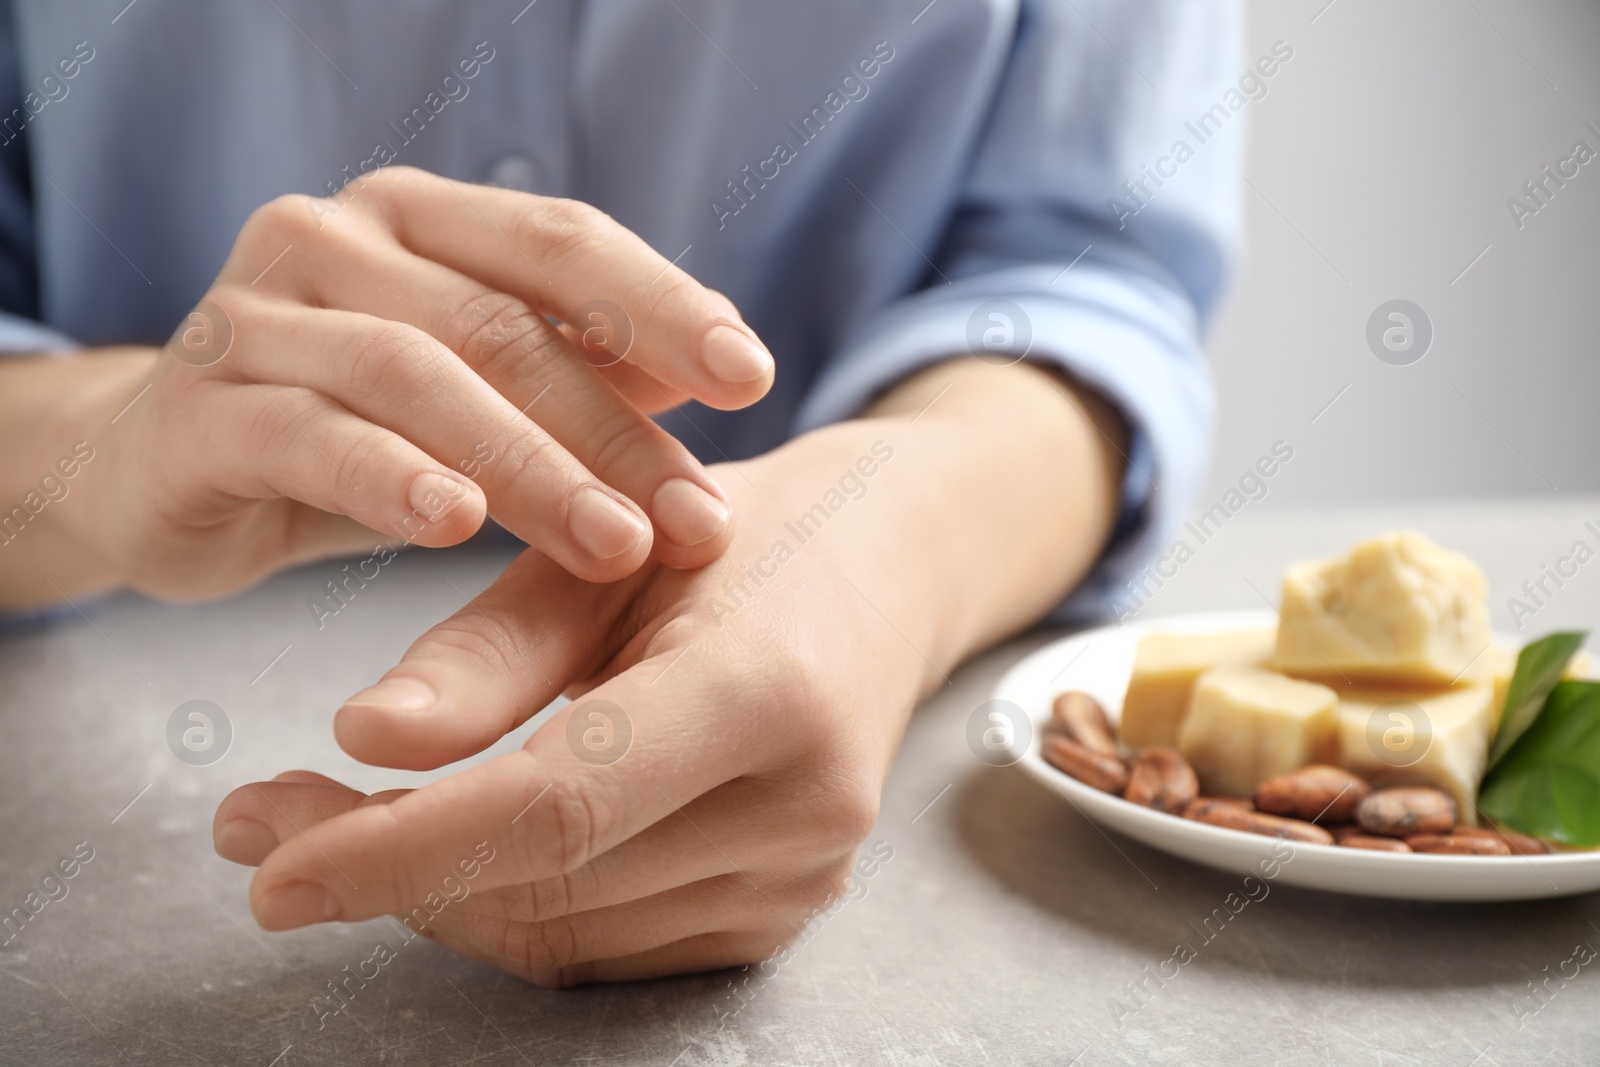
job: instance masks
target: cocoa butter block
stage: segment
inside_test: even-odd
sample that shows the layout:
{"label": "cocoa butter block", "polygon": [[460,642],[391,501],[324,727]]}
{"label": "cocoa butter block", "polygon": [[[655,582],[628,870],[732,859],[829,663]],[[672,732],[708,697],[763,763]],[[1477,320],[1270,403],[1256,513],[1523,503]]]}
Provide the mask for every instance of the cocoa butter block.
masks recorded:
{"label": "cocoa butter block", "polygon": [[1331,762],[1337,753],[1338,698],[1331,688],[1254,667],[1219,667],[1205,673],[1196,682],[1190,707],[1180,732],[1178,749],[1196,770],[1204,793],[1232,796],[1251,796],[1265,779],[1314,763]]}
{"label": "cocoa butter block", "polygon": [[1296,677],[1352,682],[1386,682],[1434,686],[1487,679],[1492,674],[1487,654],[1491,641],[1486,579],[1476,564],[1462,554],[1441,548],[1419,533],[1404,530],[1358,544],[1345,556],[1296,564],[1285,573],[1274,666]]}
{"label": "cocoa butter block", "polygon": [[1271,628],[1247,631],[1212,633],[1150,633],[1136,647],[1134,667],[1122,708],[1120,731],[1123,741],[1132,748],[1175,747],[1197,678],[1217,666],[1252,665],[1264,662],[1272,653],[1276,636]]}

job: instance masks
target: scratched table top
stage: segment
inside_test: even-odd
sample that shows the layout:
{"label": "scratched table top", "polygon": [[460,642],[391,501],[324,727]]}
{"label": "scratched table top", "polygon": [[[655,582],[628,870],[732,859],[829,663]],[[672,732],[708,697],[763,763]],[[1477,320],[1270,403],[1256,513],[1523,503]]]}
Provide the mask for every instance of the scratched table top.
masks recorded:
{"label": "scratched table top", "polygon": [[[180,608],[119,596],[0,640],[0,914],[25,914],[0,939],[0,1065],[140,1064],[339,1065],[540,1064],[1255,1064],[1308,1063],[1477,1065],[1591,1061],[1600,1029],[1590,945],[1600,946],[1600,900],[1593,896],[1522,904],[1442,905],[1368,900],[1274,886],[1208,938],[1197,932],[1238,881],[1102,832],[1017,768],[988,768],[967,749],[965,724],[1007,665],[1059,632],[1034,632],[965,666],[915,716],[868,845],[890,857],[837,912],[819,921],[783,967],[560,992],[541,991],[421,940],[407,944],[383,921],[267,935],[252,924],[245,896],[250,873],[213,855],[209,827],[216,804],[232,787],[295,767],[314,768],[369,790],[428,778],[359,766],[334,746],[329,721],[340,700],[389,667],[415,635],[489,582],[511,557],[506,548],[479,546],[448,552],[403,554],[319,631],[307,603],[338,564],[296,570],[226,603]],[[1394,526],[1412,525],[1480,560],[1493,583],[1496,626],[1514,630],[1505,599],[1589,533],[1600,500],[1528,501],[1239,514],[1146,603],[1139,616],[1257,606],[1286,564]],[[192,699],[212,702],[232,729],[223,757],[203,766],[177,759],[166,735],[174,710]],[[1600,619],[1600,570],[1571,579],[1524,621],[1527,634]],[[313,1005],[344,968],[369,960],[380,942],[394,953],[337,1016],[321,1018]],[[1195,958],[1163,969],[1181,943]]]}

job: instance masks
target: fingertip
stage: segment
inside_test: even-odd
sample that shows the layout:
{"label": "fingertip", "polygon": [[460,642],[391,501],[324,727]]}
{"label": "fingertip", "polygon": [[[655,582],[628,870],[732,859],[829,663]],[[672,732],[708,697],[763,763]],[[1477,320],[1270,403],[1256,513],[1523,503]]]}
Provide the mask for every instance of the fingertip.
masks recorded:
{"label": "fingertip", "polygon": [[715,563],[733,542],[733,537],[738,529],[738,516],[729,508],[722,526],[714,535],[692,545],[675,544],[666,533],[656,539],[656,560],[679,571],[688,571]]}
{"label": "fingertip", "polygon": [[490,744],[494,738],[478,738],[472,730],[473,716],[453,715],[441,705],[434,685],[415,676],[392,676],[350,698],[334,715],[334,739],[347,754],[367,764],[406,770],[432,770],[471,755]]}
{"label": "fingertip", "polygon": [[253,916],[261,928],[270,931],[282,931],[338,919],[342,913],[342,905],[336,896],[321,884],[309,881],[275,881],[262,877],[267,871],[262,867],[251,886],[250,903]]}
{"label": "fingertip", "polygon": [[279,844],[276,834],[266,824],[247,817],[238,817],[223,823],[214,829],[214,848],[219,857],[242,866],[258,867]]}
{"label": "fingertip", "polygon": [[666,541],[681,549],[690,549],[714,540],[724,533],[731,519],[731,509],[719,487],[712,488],[681,477],[668,479],[659,486],[652,498],[650,512],[655,525]]}
{"label": "fingertip", "polygon": [[435,717],[439,697],[432,684],[414,675],[389,676],[349,698],[336,713],[334,719],[335,739],[342,749],[355,758],[369,764],[407,769],[431,769],[446,761],[434,762],[419,744],[417,725]]}
{"label": "fingertip", "polygon": [[463,743],[457,739],[442,742],[437,736],[444,728],[420,728],[378,708],[342,709],[336,714],[334,724],[335,738],[341,749],[353,758],[365,764],[409,771],[429,771],[450,764],[480,751],[486,744]]}
{"label": "fingertip", "polygon": [[702,361],[713,382],[711,389],[697,392],[696,399],[717,410],[737,410],[754,404],[769,392],[775,380],[776,367],[774,358],[764,344],[745,328],[720,322],[708,331],[702,345]]}
{"label": "fingertip", "polygon": [[271,781],[275,783],[327,786],[344,788],[342,784],[336,780],[313,771],[296,769],[283,772],[273,777]]}
{"label": "fingertip", "polygon": [[234,789],[220,802],[214,814],[212,827],[214,839],[224,824],[240,817],[253,817],[259,798],[259,793],[255,784],[248,784]]}
{"label": "fingertip", "polygon": [[428,547],[448,547],[465,541],[481,528],[488,515],[488,505],[485,493],[475,482],[448,472],[429,470],[415,475],[408,488],[404,513],[394,524],[394,532],[405,542]]}
{"label": "fingertip", "polygon": [[632,575],[649,557],[654,539],[651,524],[641,509],[631,501],[608,492],[595,485],[584,485],[575,492],[568,503],[566,528],[572,544],[561,563],[573,574],[583,580],[596,583],[609,583]]}
{"label": "fingertip", "polygon": [[702,358],[707,368],[716,380],[728,385],[748,385],[770,377],[774,371],[775,361],[765,346],[751,334],[731,324],[719,323],[708,331],[702,343]]}

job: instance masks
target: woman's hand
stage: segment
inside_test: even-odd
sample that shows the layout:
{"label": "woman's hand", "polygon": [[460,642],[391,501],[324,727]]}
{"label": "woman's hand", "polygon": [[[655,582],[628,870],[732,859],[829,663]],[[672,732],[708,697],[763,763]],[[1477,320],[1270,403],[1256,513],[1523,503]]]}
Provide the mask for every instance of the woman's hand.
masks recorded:
{"label": "woman's hand", "polygon": [[[304,771],[235,791],[217,811],[216,846],[223,857],[260,866],[250,893],[256,919],[269,930],[395,914],[407,919],[483,848],[496,858],[479,866],[465,898],[419,914],[434,938],[545,986],[637,978],[759,960],[795,940],[814,908],[842,890],[856,847],[873,825],[884,781],[911,707],[968,651],[1037,615],[1089,566],[1109,526],[1116,470],[1100,433],[1115,417],[1087,413],[1061,384],[1030,369],[958,364],[902,388],[881,417],[832,427],[721,475],[742,515],[731,550],[709,567],[692,573],[651,567],[613,586],[587,585],[529,551],[470,606],[420,639],[384,680],[348,701],[335,722],[341,746],[365,762],[412,768],[435,767],[473,754],[521,724],[563,690],[581,694],[515,752],[418,790],[366,796]],[[981,467],[1013,448],[1024,458],[1040,446],[1060,449],[1037,471]],[[922,413],[948,387],[948,418]],[[995,528],[1016,524],[1003,552]]]}
{"label": "woman's hand", "polygon": [[[840,560],[829,536],[801,542],[783,529],[848,475],[870,494],[847,505],[866,510],[894,476],[894,446],[853,437],[832,447],[831,466],[774,457],[741,467],[762,491],[752,492],[732,470],[717,471],[742,513],[739,534],[721,561],[694,573],[654,567],[610,587],[582,583],[530,550],[468,608],[421,639],[386,681],[344,706],[336,723],[341,745],[362,760],[395,766],[432,767],[471,755],[521,723],[566,688],[588,690],[517,752],[415,792],[372,798],[304,773],[235,791],[216,815],[218,851],[236,862],[265,863],[252,889],[252,906],[267,929],[407,913],[483,840],[494,850],[465,899],[426,921],[431,937],[545,986],[643,977],[763,958],[794,938],[815,905],[842,889],[857,845],[873,825],[880,790],[907,713],[929,675],[929,667],[886,626],[864,595],[898,617],[910,606],[889,601],[858,558]],[[875,470],[870,480],[856,470],[858,458]]]}
{"label": "woman's hand", "polygon": [[438,547],[459,542],[476,530],[487,513],[569,571],[589,581],[614,581],[635,571],[651,553],[671,566],[698,566],[716,557],[731,537],[726,494],[681,445],[647,417],[690,396],[722,409],[745,406],[762,397],[772,381],[772,360],[726,298],[706,289],[601,212],[575,202],[467,185],[408,168],[386,168],[328,201],[292,195],[253,214],[211,290],[173,337],[107,404],[106,421],[83,432],[100,459],[84,467],[81,487],[94,506],[61,510],[76,520],[72,536],[119,580],[154,594],[184,598],[225,594],[289,563],[370,546],[374,536]]}

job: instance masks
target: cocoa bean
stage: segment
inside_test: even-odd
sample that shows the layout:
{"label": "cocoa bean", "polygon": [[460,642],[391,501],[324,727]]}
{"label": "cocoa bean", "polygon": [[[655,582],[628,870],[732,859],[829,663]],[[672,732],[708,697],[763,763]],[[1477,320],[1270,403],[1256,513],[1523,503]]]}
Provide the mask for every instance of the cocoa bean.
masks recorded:
{"label": "cocoa bean", "polygon": [[1067,738],[1052,735],[1044,737],[1042,751],[1047,762],[1085,784],[1105,792],[1119,795],[1127,788],[1129,772],[1123,762],[1116,757],[1103,755]]}
{"label": "cocoa bean", "polygon": [[1173,814],[1181,814],[1186,806],[1197,797],[1199,785],[1195,771],[1177,751],[1169,748],[1154,748],[1143,751],[1132,764],[1124,797],[1131,802]]}

